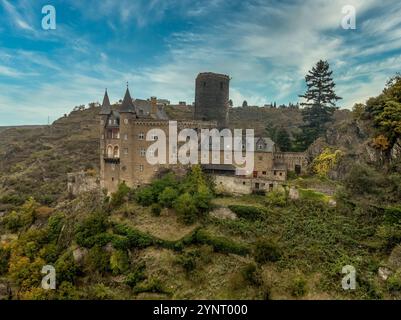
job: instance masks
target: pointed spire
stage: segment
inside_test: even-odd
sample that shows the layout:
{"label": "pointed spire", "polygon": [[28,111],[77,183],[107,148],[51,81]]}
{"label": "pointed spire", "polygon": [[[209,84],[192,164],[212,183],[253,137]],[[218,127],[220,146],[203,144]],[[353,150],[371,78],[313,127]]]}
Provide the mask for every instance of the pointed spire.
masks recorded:
{"label": "pointed spire", "polygon": [[110,101],[108,95],[107,88],[106,88],[104,97],[103,102],[101,108],[100,114],[103,115],[107,115],[111,113],[111,106]]}
{"label": "pointed spire", "polygon": [[130,112],[134,113],[135,111],[135,107],[132,100],[129,90],[128,85],[128,81],[127,83],[127,87],[126,91],[121,107],[120,112]]}

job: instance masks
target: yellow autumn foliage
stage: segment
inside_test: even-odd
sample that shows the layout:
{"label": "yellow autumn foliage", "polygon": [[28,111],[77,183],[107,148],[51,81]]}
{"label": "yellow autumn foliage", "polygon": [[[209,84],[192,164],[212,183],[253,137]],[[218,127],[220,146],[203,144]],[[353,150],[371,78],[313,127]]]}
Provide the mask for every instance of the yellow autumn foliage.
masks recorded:
{"label": "yellow autumn foliage", "polygon": [[321,154],[314,159],[312,164],[313,172],[318,175],[322,177],[326,177],[331,169],[333,169],[342,155],[342,152],[339,150],[332,151],[330,148],[326,148]]}

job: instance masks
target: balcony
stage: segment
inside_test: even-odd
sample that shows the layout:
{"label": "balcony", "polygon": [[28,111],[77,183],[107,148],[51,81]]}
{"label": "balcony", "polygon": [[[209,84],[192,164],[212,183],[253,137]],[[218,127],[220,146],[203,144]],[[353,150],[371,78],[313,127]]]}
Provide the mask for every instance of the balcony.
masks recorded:
{"label": "balcony", "polygon": [[119,155],[113,156],[112,156],[105,154],[103,157],[103,158],[106,163],[119,164],[120,162],[120,160]]}

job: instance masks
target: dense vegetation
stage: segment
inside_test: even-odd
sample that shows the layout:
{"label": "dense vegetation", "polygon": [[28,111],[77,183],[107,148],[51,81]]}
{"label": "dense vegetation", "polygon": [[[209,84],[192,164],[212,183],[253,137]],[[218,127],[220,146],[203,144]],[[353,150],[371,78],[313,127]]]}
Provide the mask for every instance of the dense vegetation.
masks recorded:
{"label": "dense vegetation", "polygon": [[[82,194],[74,200],[65,193],[65,173],[71,170],[97,171],[89,164],[97,162],[95,124],[89,123],[84,135],[79,135],[67,116],[51,128],[59,130],[52,136],[41,129],[26,142],[21,140],[25,132],[10,131],[16,135],[0,142],[1,161],[0,220],[0,299],[140,299],[144,298],[205,299],[401,299],[401,169],[397,148],[400,144],[399,115],[401,103],[400,77],[396,77],[389,82],[381,95],[355,107],[351,119],[341,121],[333,114],[336,121],[324,135],[331,144],[316,144],[308,175],[301,177],[292,176],[285,187],[263,195],[232,197],[217,195],[213,187],[213,180],[195,166],[183,177],[168,171],[149,185],[135,190],[122,183],[116,192],[108,196],[99,191]],[[266,119],[269,113],[303,123],[299,110],[245,107],[230,111],[237,122],[243,112],[254,118],[259,130],[274,129]],[[342,268],[347,265],[355,267],[357,274],[357,290],[346,291],[341,288]],[[49,264],[56,268],[57,290],[41,290],[42,267]],[[283,130],[293,139],[297,132],[289,126],[275,131],[284,145],[289,142]],[[368,163],[363,153],[371,148],[380,154]],[[355,152],[356,146],[347,147],[343,140],[358,142],[362,147]],[[364,133],[354,137],[351,128],[365,128]],[[88,117],[95,110],[84,110]]]}

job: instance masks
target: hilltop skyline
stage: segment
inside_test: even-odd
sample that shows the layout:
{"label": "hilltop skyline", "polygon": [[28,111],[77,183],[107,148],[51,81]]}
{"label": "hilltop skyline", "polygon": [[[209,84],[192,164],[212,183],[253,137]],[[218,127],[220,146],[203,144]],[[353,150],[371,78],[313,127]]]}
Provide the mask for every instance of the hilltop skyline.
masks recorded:
{"label": "hilltop skyline", "polygon": [[[401,3],[394,0],[383,3],[377,0],[332,2],[316,0],[305,3],[301,1],[206,1],[109,1],[56,1],[0,0],[0,12],[4,18],[0,26],[0,125],[45,124],[49,116],[52,121],[70,111],[75,106],[101,100],[106,86],[112,102],[121,100],[128,80],[133,98],[147,98],[154,96],[167,99],[174,103],[185,100],[189,105],[194,99],[194,79],[199,72],[209,71],[227,74],[232,77],[230,97],[237,107],[246,99],[249,105],[262,105],[275,101],[279,104],[296,103],[305,89],[304,76],[319,59],[327,59],[331,66],[338,95],[344,98],[338,106],[348,108],[380,93],[386,80],[401,69]],[[57,29],[44,31],[41,27],[42,6],[52,4],[57,11]],[[345,4],[356,7],[357,21],[356,30],[343,30],[340,25],[343,17],[342,8]]]}

